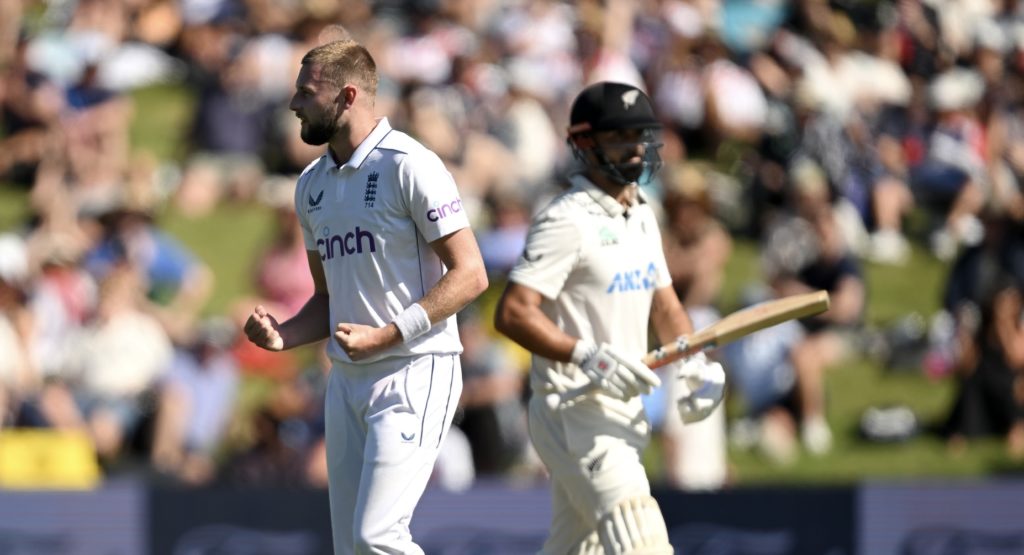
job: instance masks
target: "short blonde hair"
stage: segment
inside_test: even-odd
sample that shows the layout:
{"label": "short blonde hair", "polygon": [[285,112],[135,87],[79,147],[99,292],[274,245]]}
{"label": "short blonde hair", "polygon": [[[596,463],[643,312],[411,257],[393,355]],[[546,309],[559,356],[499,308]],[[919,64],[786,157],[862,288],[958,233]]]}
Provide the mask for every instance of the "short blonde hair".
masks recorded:
{"label": "short blonde hair", "polygon": [[365,47],[352,40],[347,39],[329,42],[314,48],[305,55],[302,60],[302,65],[313,64],[319,65],[322,70],[322,78],[335,84],[340,87],[350,82],[356,85],[371,97],[375,97],[378,83],[378,76],[375,62]]}

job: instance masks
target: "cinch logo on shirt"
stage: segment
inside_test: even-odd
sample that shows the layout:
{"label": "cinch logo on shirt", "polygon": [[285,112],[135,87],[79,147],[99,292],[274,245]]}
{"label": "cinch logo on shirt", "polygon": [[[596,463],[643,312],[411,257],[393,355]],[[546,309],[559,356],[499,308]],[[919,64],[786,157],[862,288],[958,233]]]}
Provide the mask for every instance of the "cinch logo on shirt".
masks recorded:
{"label": "cinch logo on shirt", "polygon": [[646,272],[640,269],[623,271],[615,274],[611,283],[605,291],[609,294],[618,292],[637,291],[641,291],[655,288],[657,271],[653,262],[648,265]]}
{"label": "cinch logo on shirt", "polygon": [[435,222],[448,216],[462,211],[462,203],[461,199],[456,199],[451,202],[432,209],[428,210],[426,214],[428,221]]}
{"label": "cinch logo on shirt", "polygon": [[358,225],[354,230],[343,234],[330,235],[329,228],[324,228],[323,233],[324,237],[315,241],[322,261],[353,254],[361,254],[365,252],[376,253],[375,237],[370,232],[362,230]]}

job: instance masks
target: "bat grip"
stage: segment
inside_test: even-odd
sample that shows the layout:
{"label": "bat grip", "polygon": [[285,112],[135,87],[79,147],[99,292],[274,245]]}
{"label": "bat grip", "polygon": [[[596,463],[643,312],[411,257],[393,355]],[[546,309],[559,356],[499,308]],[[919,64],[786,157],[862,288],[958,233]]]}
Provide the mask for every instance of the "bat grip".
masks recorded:
{"label": "bat grip", "polygon": [[694,353],[697,349],[691,348],[688,335],[681,335],[671,342],[661,346],[643,357],[642,362],[652,369],[656,369],[666,365],[679,359]]}

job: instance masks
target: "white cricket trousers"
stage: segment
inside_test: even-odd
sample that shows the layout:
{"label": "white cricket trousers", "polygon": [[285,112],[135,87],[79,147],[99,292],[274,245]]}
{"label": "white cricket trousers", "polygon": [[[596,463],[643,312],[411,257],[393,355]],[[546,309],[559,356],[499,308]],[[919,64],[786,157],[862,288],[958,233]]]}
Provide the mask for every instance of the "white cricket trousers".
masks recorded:
{"label": "white cricket trousers", "polygon": [[458,354],[430,354],[362,364],[346,364],[335,361],[328,382],[325,399],[325,427],[329,480],[329,495],[335,555],[368,555],[373,554],[416,555],[424,552],[411,538],[409,526],[413,512],[429,480],[442,443],[450,426],[462,388],[461,364]]}
{"label": "white cricket trousers", "polygon": [[640,456],[649,439],[649,425],[639,398],[624,402],[601,403],[593,399],[585,399],[570,407],[552,409],[545,403],[543,394],[534,394],[529,403],[529,433],[538,455],[545,464],[550,474],[552,494],[552,524],[540,555],[564,555],[578,552],[581,544],[595,544],[597,540],[596,530],[598,519],[624,500],[650,495],[650,486]]}

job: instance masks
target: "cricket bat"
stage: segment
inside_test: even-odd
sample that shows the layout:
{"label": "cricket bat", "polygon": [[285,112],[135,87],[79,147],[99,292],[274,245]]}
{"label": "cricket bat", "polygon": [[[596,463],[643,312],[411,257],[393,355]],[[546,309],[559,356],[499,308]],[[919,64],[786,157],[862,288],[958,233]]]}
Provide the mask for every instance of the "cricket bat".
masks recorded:
{"label": "cricket bat", "polygon": [[[828,309],[830,302],[828,292],[824,290],[789,296],[756,304],[732,313],[705,328],[683,336],[646,354],[641,361],[651,369],[655,369],[699,352],[713,349],[752,333],[786,321],[820,314]],[[590,383],[558,394],[558,404],[563,405],[592,390],[597,384]]]}

